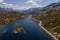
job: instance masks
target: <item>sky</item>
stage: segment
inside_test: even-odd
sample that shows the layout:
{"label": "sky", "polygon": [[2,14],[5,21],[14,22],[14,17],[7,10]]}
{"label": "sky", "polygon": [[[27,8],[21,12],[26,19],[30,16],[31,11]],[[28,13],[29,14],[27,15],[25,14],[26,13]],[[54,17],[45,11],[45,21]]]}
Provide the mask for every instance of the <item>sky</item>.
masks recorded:
{"label": "sky", "polygon": [[59,2],[59,0],[0,0],[0,7],[5,8],[11,8],[15,10],[25,10],[31,8],[40,7],[44,7],[52,3]]}

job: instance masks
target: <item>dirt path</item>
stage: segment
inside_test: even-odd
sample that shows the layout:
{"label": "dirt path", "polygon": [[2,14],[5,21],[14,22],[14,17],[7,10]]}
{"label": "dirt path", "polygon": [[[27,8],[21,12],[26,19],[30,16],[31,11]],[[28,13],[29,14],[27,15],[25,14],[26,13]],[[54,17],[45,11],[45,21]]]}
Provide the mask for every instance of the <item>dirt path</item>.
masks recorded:
{"label": "dirt path", "polygon": [[59,27],[55,27],[51,29],[51,31],[56,30],[54,29],[60,28],[60,25]]}

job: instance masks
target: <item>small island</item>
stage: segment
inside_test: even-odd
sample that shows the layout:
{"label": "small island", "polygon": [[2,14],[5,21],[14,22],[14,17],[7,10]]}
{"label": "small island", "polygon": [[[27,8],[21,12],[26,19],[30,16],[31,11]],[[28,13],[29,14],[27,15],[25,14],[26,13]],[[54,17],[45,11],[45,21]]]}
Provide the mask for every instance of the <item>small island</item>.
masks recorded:
{"label": "small island", "polygon": [[23,28],[17,25],[13,30],[14,35],[15,34],[20,33],[24,33],[25,32]]}

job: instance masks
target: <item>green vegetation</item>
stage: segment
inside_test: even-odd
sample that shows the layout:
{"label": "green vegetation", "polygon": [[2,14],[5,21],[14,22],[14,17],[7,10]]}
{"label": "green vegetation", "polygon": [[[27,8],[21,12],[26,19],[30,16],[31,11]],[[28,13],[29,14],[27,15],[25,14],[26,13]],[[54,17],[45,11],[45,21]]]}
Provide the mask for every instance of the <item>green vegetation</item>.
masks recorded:
{"label": "green vegetation", "polygon": [[60,28],[58,28],[52,31],[59,33],[57,34],[60,34]]}
{"label": "green vegetation", "polygon": [[0,25],[6,25],[12,22],[14,22],[19,19],[25,18],[27,15],[22,13],[14,12],[16,11],[11,12],[10,10],[10,12],[4,11],[0,11]]}
{"label": "green vegetation", "polygon": [[60,8],[53,8],[55,9],[51,9],[47,11],[44,13],[39,14],[31,16],[33,17],[31,18],[35,18],[37,20],[41,20],[44,27],[48,29],[49,30],[52,28],[59,26],[60,26]]}
{"label": "green vegetation", "polygon": [[41,20],[44,25],[44,27],[48,27],[50,29],[54,27],[60,26],[60,9],[52,9],[54,10],[50,10],[46,12],[46,13],[42,15],[40,19],[41,19]]}
{"label": "green vegetation", "polygon": [[55,36],[60,40],[60,8],[55,8],[51,9],[47,11],[45,11],[45,12],[40,14],[34,15],[31,17],[39,21],[42,21],[42,26],[44,27]]}

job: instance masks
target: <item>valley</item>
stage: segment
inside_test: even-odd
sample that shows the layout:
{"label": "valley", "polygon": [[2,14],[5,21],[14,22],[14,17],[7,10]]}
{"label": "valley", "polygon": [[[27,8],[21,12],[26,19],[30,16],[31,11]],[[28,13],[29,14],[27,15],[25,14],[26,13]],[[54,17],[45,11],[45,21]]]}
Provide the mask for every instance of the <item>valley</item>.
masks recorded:
{"label": "valley", "polygon": [[[47,6],[42,8],[39,7],[38,8],[31,8],[27,10],[12,10],[12,9],[4,9],[4,8],[0,8],[0,27],[1,27],[2,31],[0,31],[0,34],[3,34],[7,32],[6,30],[9,30],[9,32],[8,33],[12,33],[12,35],[14,35],[13,37],[16,38],[14,36],[17,35],[17,34],[20,35],[19,37],[21,37],[21,35],[20,34],[23,34],[24,36],[28,37],[29,38],[31,37],[32,40],[32,34],[34,39],[35,39],[34,37],[36,37],[37,39],[41,39],[40,37],[42,37],[43,36],[43,38],[42,39],[45,38],[44,36],[46,34],[47,36],[46,36],[46,39],[47,37],[49,38],[47,39],[48,40],[48,39],[51,40],[51,39],[49,39],[50,37],[52,37],[52,39],[54,39],[54,40],[60,40],[60,2],[57,2],[57,3],[53,3]],[[7,28],[6,29],[4,28],[4,25],[6,25],[6,27],[8,27],[9,26],[9,29]],[[27,32],[24,31],[27,30]],[[25,33],[27,33],[25,36]],[[22,36],[22,39],[23,39],[23,36]],[[3,30],[3,28],[5,29]],[[35,34],[36,36],[34,36]],[[12,29],[12,32],[11,32]],[[1,26],[1,25],[3,25]],[[2,27],[3,26],[3,28]],[[12,27],[10,28],[10,27]],[[37,30],[36,29],[37,28]],[[29,32],[27,33],[27,32]],[[39,32],[37,33],[37,32]],[[42,34],[42,36],[41,35]],[[43,35],[43,34],[45,34]],[[49,34],[47,35],[47,34]],[[41,31],[42,31],[42,32]],[[41,33],[40,32],[41,32]],[[29,33],[29,34],[28,33]],[[43,34],[42,33],[43,33]],[[28,35],[27,35],[28,34]],[[39,34],[39,35],[38,35]],[[6,36],[6,35],[5,35]],[[10,35],[9,35],[10,36]],[[27,35],[27,36],[26,35]],[[30,36],[31,35],[31,36]],[[49,35],[49,36],[48,36]],[[20,38],[19,38],[20,39]]]}

